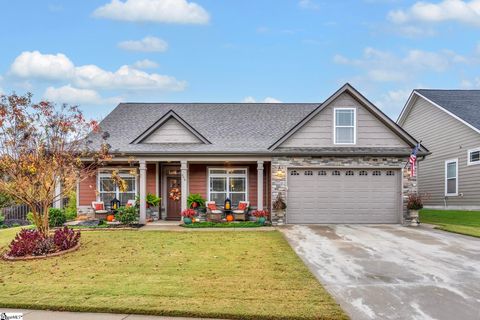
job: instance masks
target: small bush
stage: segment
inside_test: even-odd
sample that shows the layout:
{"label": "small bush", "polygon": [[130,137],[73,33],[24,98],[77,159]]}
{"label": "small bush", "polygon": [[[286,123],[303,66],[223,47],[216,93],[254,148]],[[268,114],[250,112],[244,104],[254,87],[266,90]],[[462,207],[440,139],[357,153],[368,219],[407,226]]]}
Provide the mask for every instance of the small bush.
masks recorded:
{"label": "small bush", "polygon": [[136,208],[134,207],[120,207],[117,214],[115,215],[115,219],[125,225],[129,225],[134,223],[134,222],[138,220],[138,213]]}
{"label": "small bush", "polygon": [[72,229],[65,226],[63,228],[55,230],[53,241],[56,247],[60,250],[66,250],[71,248],[77,245],[81,236],[80,231],[76,231]]}
{"label": "small bush", "polygon": [[32,255],[36,256],[41,255],[45,255],[52,252],[56,251],[55,245],[53,239],[49,237],[50,238],[43,238],[39,239],[34,250],[33,249]]}
{"label": "small bush", "polygon": [[10,243],[8,255],[17,257],[31,255],[36,252],[38,243],[44,239],[40,232],[37,230],[33,230],[23,229],[15,236],[14,240]]}
{"label": "small bush", "polygon": [[191,218],[189,219],[193,218],[196,214],[195,210],[193,209],[187,209],[181,212],[181,216],[182,216],[186,218]]}
{"label": "small bush", "polygon": [[58,227],[63,225],[67,220],[65,213],[63,210],[55,208],[50,208],[49,211],[49,223],[50,227]]}
{"label": "small bush", "polygon": [[0,226],[3,226],[5,221],[5,217],[0,213]]}
{"label": "small bush", "polygon": [[34,224],[35,224],[33,217],[33,213],[32,212],[28,212],[26,218],[29,223],[33,225]]}
{"label": "small bush", "polygon": [[76,194],[77,193],[73,192],[69,195],[69,200],[67,205],[65,208],[65,215],[67,220],[69,221],[71,220],[75,220],[77,216],[76,198]]}
{"label": "small bush", "polygon": [[408,195],[407,208],[407,209],[412,210],[419,210],[423,208],[423,203],[422,196],[416,193],[412,193]]}

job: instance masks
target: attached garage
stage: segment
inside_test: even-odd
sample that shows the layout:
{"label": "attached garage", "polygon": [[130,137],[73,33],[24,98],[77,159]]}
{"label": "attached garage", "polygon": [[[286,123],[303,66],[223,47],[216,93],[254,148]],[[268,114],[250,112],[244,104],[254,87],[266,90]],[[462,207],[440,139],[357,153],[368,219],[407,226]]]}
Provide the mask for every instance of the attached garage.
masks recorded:
{"label": "attached garage", "polygon": [[320,168],[316,169],[308,168],[288,169],[287,182],[288,186],[287,197],[287,223],[296,224],[331,223],[401,223],[401,169],[370,169]]}

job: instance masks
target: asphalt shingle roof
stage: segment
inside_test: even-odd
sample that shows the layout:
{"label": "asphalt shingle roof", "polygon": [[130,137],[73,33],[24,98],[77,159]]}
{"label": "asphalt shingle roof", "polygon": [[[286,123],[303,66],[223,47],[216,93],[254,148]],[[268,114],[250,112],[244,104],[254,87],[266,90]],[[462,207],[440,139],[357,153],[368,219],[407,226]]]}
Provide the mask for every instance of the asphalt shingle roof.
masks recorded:
{"label": "asphalt shingle roof", "polygon": [[480,130],[480,90],[445,90],[423,89],[417,89],[416,91],[428,99],[434,102],[455,115],[476,128]]}
{"label": "asphalt shingle roof", "polygon": [[[269,147],[320,105],[320,103],[297,103],[293,104],[279,103],[272,104],[208,103],[121,103],[100,123],[101,128],[110,134],[110,138],[106,141],[112,146],[112,151],[118,153],[221,153],[249,153],[268,152]],[[212,144],[132,144],[131,142],[145,131],[170,110],[172,110],[208,140]],[[99,141],[98,137],[93,136],[89,137],[94,143]]]}

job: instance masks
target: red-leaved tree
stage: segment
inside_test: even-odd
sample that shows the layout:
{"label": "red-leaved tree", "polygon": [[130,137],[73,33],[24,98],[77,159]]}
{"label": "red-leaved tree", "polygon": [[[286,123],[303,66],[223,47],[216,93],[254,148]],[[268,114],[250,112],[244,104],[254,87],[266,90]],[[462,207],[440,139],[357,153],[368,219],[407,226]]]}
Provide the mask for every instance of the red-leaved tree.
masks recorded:
{"label": "red-leaved tree", "polygon": [[[35,225],[44,236],[48,235],[49,229],[49,207],[56,201],[60,200],[74,190],[78,180],[87,178],[93,174],[98,166],[109,160],[109,146],[106,142],[109,133],[101,133],[97,121],[87,121],[77,107],[64,105],[57,107],[48,100],[33,104],[31,93],[23,96],[13,94],[9,96],[0,95],[0,192],[10,196],[19,202],[27,204],[32,212]],[[89,140],[84,138],[92,131],[102,136],[102,144],[94,149],[89,147]],[[55,189],[58,184],[62,185],[60,194],[56,194]],[[88,165],[81,159],[89,159]]]}

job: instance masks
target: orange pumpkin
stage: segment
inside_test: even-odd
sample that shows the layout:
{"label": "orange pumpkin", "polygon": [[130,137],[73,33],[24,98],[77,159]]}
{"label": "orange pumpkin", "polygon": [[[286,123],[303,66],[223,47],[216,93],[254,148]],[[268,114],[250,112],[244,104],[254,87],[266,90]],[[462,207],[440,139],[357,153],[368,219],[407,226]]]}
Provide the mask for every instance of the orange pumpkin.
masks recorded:
{"label": "orange pumpkin", "polygon": [[107,221],[110,222],[112,222],[114,219],[114,215],[108,215],[107,217]]}
{"label": "orange pumpkin", "polygon": [[234,219],[233,215],[227,215],[226,218],[228,222],[232,222]]}

